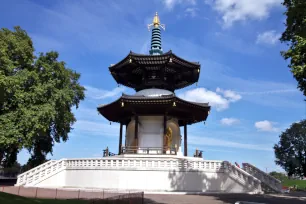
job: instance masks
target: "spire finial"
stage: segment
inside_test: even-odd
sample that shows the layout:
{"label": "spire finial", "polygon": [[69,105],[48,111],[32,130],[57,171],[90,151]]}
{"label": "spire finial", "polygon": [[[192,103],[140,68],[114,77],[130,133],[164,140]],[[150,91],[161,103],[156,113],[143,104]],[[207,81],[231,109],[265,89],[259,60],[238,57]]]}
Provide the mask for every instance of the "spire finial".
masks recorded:
{"label": "spire finial", "polygon": [[148,29],[150,30],[151,27],[157,28],[160,27],[165,30],[165,25],[160,23],[160,18],[159,20],[158,12],[156,12],[154,17],[153,20],[152,24],[148,24]]}
{"label": "spire finial", "polygon": [[160,22],[157,11],[153,19],[153,23],[154,27],[158,27],[160,24]]}
{"label": "spire finial", "polygon": [[160,21],[157,11],[154,16],[152,24],[149,24],[148,26],[149,32],[151,27],[152,28],[152,32],[151,47],[150,54],[153,55],[159,55],[163,53],[162,51],[161,42],[161,35],[160,28],[164,29],[165,31],[165,25],[160,23]]}

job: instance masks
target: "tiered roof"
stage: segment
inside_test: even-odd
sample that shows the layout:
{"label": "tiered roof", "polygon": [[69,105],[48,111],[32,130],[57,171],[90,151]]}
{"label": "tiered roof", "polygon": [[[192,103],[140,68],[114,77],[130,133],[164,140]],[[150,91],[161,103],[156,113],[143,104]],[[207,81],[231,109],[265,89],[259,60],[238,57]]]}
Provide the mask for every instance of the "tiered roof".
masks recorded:
{"label": "tiered roof", "polygon": [[138,54],[131,52],[122,60],[118,63],[109,67],[111,73],[117,83],[134,89],[137,91],[144,89],[151,88],[155,88],[166,89],[172,91],[186,87],[197,82],[199,78],[200,70],[200,64],[197,62],[190,62],[181,58],[176,55],[170,50],[169,52],[159,55],[150,55]]}
{"label": "tiered roof", "polygon": [[191,124],[203,121],[207,119],[210,109],[209,103],[199,103],[186,101],[178,97],[174,94],[170,95],[165,95],[153,97],[141,96],[129,95],[123,94],[120,98],[115,101],[111,103],[106,105],[102,105],[98,107],[98,111],[107,119],[113,122],[120,122],[127,125],[133,115],[162,115],[167,114],[168,116],[172,116],[178,119],[180,127],[186,124]]}

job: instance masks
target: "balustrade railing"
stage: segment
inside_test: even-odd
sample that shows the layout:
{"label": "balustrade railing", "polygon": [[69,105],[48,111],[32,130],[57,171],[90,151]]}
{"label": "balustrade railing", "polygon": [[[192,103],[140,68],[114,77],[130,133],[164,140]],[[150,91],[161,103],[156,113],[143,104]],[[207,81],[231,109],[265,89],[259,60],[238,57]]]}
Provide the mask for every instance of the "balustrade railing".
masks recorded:
{"label": "balustrade railing", "polygon": [[227,172],[228,170],[228,172],[230,176],[246,185],[250,185],[257,188],[257,193],[261,193],[262,191],[261,187],[261,183],[260,179],[257,178],[249,173],[238,167],[237,166],[230,163],[226,161],[225,160],[224,165]]}
{"label": "balustrade railing", "polygon": [[207,170],[216,171],[223,170],[223,162],[221,161],[206,160],[198,161],[179,159],[175,159],[149,158],[151,159],[145,158],[115,158],[107,157],[100,159],[72,159],[66,160],[66,167],[69,168],[95,168],[95,169],[99,167],[104,168],[136,168],[134,167],[140,168],[144,168],[149,169],[147,168],[162,169],[167,169],[171,168],[174,169],[178,168],[179,169],[202,170]]}
{"label": "balustrade railing", "polygon": [[42,178],[59,170],[63,167],[64,167],[63,160],[57,160],[59,161],[53,160],[51,160],[47,162],[36,167],[17,176],[17,181],[16,186],[19,186],[28,184],[41,179]]}
{"label": "balustrade railing", "polygon": [[243,163],[243,169],[247,172],[255,177],[272,189],[277,192],[281,192],[281,181],[280,181],[277,179],[264,172],[256,167],[248,163]]}
{"label": "balustrade railing", "polygon": [[129,146],[123,146],[121,150],[121,153],[124,154],[165,154],[176,155],[177,153],[177,148],[173,147],[167,148],[169,147],[147,147]]}

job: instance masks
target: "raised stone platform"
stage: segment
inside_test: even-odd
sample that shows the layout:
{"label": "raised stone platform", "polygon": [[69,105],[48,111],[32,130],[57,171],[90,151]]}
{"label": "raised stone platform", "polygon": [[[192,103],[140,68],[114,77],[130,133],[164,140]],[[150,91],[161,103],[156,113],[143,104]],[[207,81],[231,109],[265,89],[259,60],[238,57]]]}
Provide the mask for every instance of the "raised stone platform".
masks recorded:
{"label": "raised stone platform", "polygon": [[52,160],[18,176],[18,178],[16,186],[47,187],[82,188],[91,188],[125,190],[137,190],[155,192],[217,192],[240,193],[262,193],[261,181],[243,170],[225,161],[205,160],[199,158],[170,155],[123,155],[101,158],[75,159],[62,159],[57,161]]}

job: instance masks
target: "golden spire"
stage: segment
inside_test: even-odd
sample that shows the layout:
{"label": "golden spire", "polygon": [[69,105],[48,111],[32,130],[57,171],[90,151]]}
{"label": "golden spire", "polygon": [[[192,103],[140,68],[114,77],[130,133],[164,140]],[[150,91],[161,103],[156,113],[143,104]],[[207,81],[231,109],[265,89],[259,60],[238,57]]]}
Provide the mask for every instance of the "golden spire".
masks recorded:
{"label": "golden spire", "polygon": [[159,17],[157,11],[153,19],[153,23],[154,27],[158,27],[160,24],[160,22]]}
{"label": "golden spire", "polygon": [[160,23],[160,20],[157,12],[156,12],[154,17],[153,20],[152,24],[149,24],[148,27],[149,31],[151,27],[157,28],[160,27],[165,30],[165,25]]}

